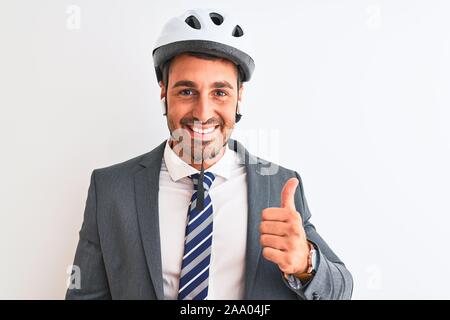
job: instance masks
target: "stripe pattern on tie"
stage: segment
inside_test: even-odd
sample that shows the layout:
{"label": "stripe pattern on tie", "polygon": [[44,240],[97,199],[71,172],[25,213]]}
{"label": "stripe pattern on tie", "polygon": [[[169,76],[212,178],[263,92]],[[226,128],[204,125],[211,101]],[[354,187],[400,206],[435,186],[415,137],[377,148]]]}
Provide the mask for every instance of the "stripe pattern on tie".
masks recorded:
{"label": "stripe pattern on tie", "polygon": [[191,198],[188,213],[188,222],[186,227],[185,236],[184,254],[183,256],[179,283],[178,300],[203,300],[207,299],[208,293],[209,271],[211,256],[211,252],[213,229],[213,207],[209,194],[209,190],[215,178],[214,174],[208,172],[204,172],[204,205],[203,210],[199,211],[196,207],[196,202],[198,195],[199,172],[190,176],[194,184],[194,192]]}

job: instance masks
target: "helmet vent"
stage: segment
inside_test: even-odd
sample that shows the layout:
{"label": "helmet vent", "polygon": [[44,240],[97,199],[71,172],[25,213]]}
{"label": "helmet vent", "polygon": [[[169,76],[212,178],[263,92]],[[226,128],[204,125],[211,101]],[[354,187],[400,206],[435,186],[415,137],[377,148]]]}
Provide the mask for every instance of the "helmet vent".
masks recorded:
{"label": "helmet vent", "polygon": [[191,15],[185,19],[185,22],[191,27],[198,30],[201,29],[201,25],[200,22],[195,16]]}
{"label": "helmet vent", "polygon": [[233,28],[232,36],[236,37],[240,37],[243,36],[244,33],[242,29],[239,25],[236,25],[234,29]]}
{"label": "helmet vent", "polygon": [[223,16],[217,13],[213,13],[215,12],[209,14],[209,15],[211,19],[215,25],[220,25],[222,24],[224,20]]}

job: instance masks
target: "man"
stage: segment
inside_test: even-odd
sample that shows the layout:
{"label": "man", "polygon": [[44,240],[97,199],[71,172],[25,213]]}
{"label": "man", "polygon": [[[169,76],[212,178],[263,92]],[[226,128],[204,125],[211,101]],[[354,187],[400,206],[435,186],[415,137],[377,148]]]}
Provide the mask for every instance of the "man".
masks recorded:
{"label": "man", "polygon": [[242,83],[250,79],[255,66],[248,49],[245,30],[232,17],[219,12],[199,9],[189,11],[166,24],[153,52],[153,56],[165,115],[170,133],[170,138],[148,153],[122,163],[93,171],[74,265],[79,268],[80,283],[67,291],[67,299],[350,299],[353,285],[351,274],[314,229],[299,174],[254,156],[238,142],[230,138],[232,130],[241,117]]}

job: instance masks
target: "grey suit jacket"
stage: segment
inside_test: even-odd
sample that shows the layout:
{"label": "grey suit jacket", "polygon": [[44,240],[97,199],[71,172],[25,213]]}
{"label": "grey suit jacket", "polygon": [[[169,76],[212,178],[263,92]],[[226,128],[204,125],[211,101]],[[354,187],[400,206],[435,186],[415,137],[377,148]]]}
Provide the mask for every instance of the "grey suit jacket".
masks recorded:
{"label": "grey suit jacket", "polygon": [[[79,233],[79,241],[73,265],[78,267],[79,285],[67,290],[66,299],[164,299],[158,213],[159,174],[166,140],[152,151],[122,163],[93,171],[87,198],[83,224]],[[252,155],[237,141],[229,139],[228,147],[238,152],[247,169],[248,215],[248,224],[245,275],[245,299],[351,299],[353,283],[351,274],[316,231],[314,226],[309,221],[311,216],[306,201],[301,180],[297,172],[281,167]],[[295,204],[302,217],[305,231],[308,239],[315,244],[319,252],[319,266],[316,274],[306,287],[294,289],[286,282],[277,265],[265,259],[259,241],[259,226],[263,208],[280,206],[280,192],[286,181],[292,177],[297,177],[300,182],[295,194]]]}

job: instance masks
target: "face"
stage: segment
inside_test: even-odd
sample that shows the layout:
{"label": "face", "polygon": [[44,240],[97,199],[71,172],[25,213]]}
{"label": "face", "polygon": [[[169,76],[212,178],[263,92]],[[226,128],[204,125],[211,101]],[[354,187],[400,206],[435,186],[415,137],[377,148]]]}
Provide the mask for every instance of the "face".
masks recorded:
{"label": "face", "polygon": [[[170,66],[167,89],[167,121],[171,136],[171,145],[174,150],[181,158],[195,167],[199,167],[202,161],[210,165],[221,155],[235,125],[235,116],[237,101],[241,99],[242,87],[238,90],[237,85],[238,74],[237,68],[232,62],[222,59],[208,60],[186,54],[182,54],[173,59]],[[162,99],[165,95],[165,85],[160,81]]]}

